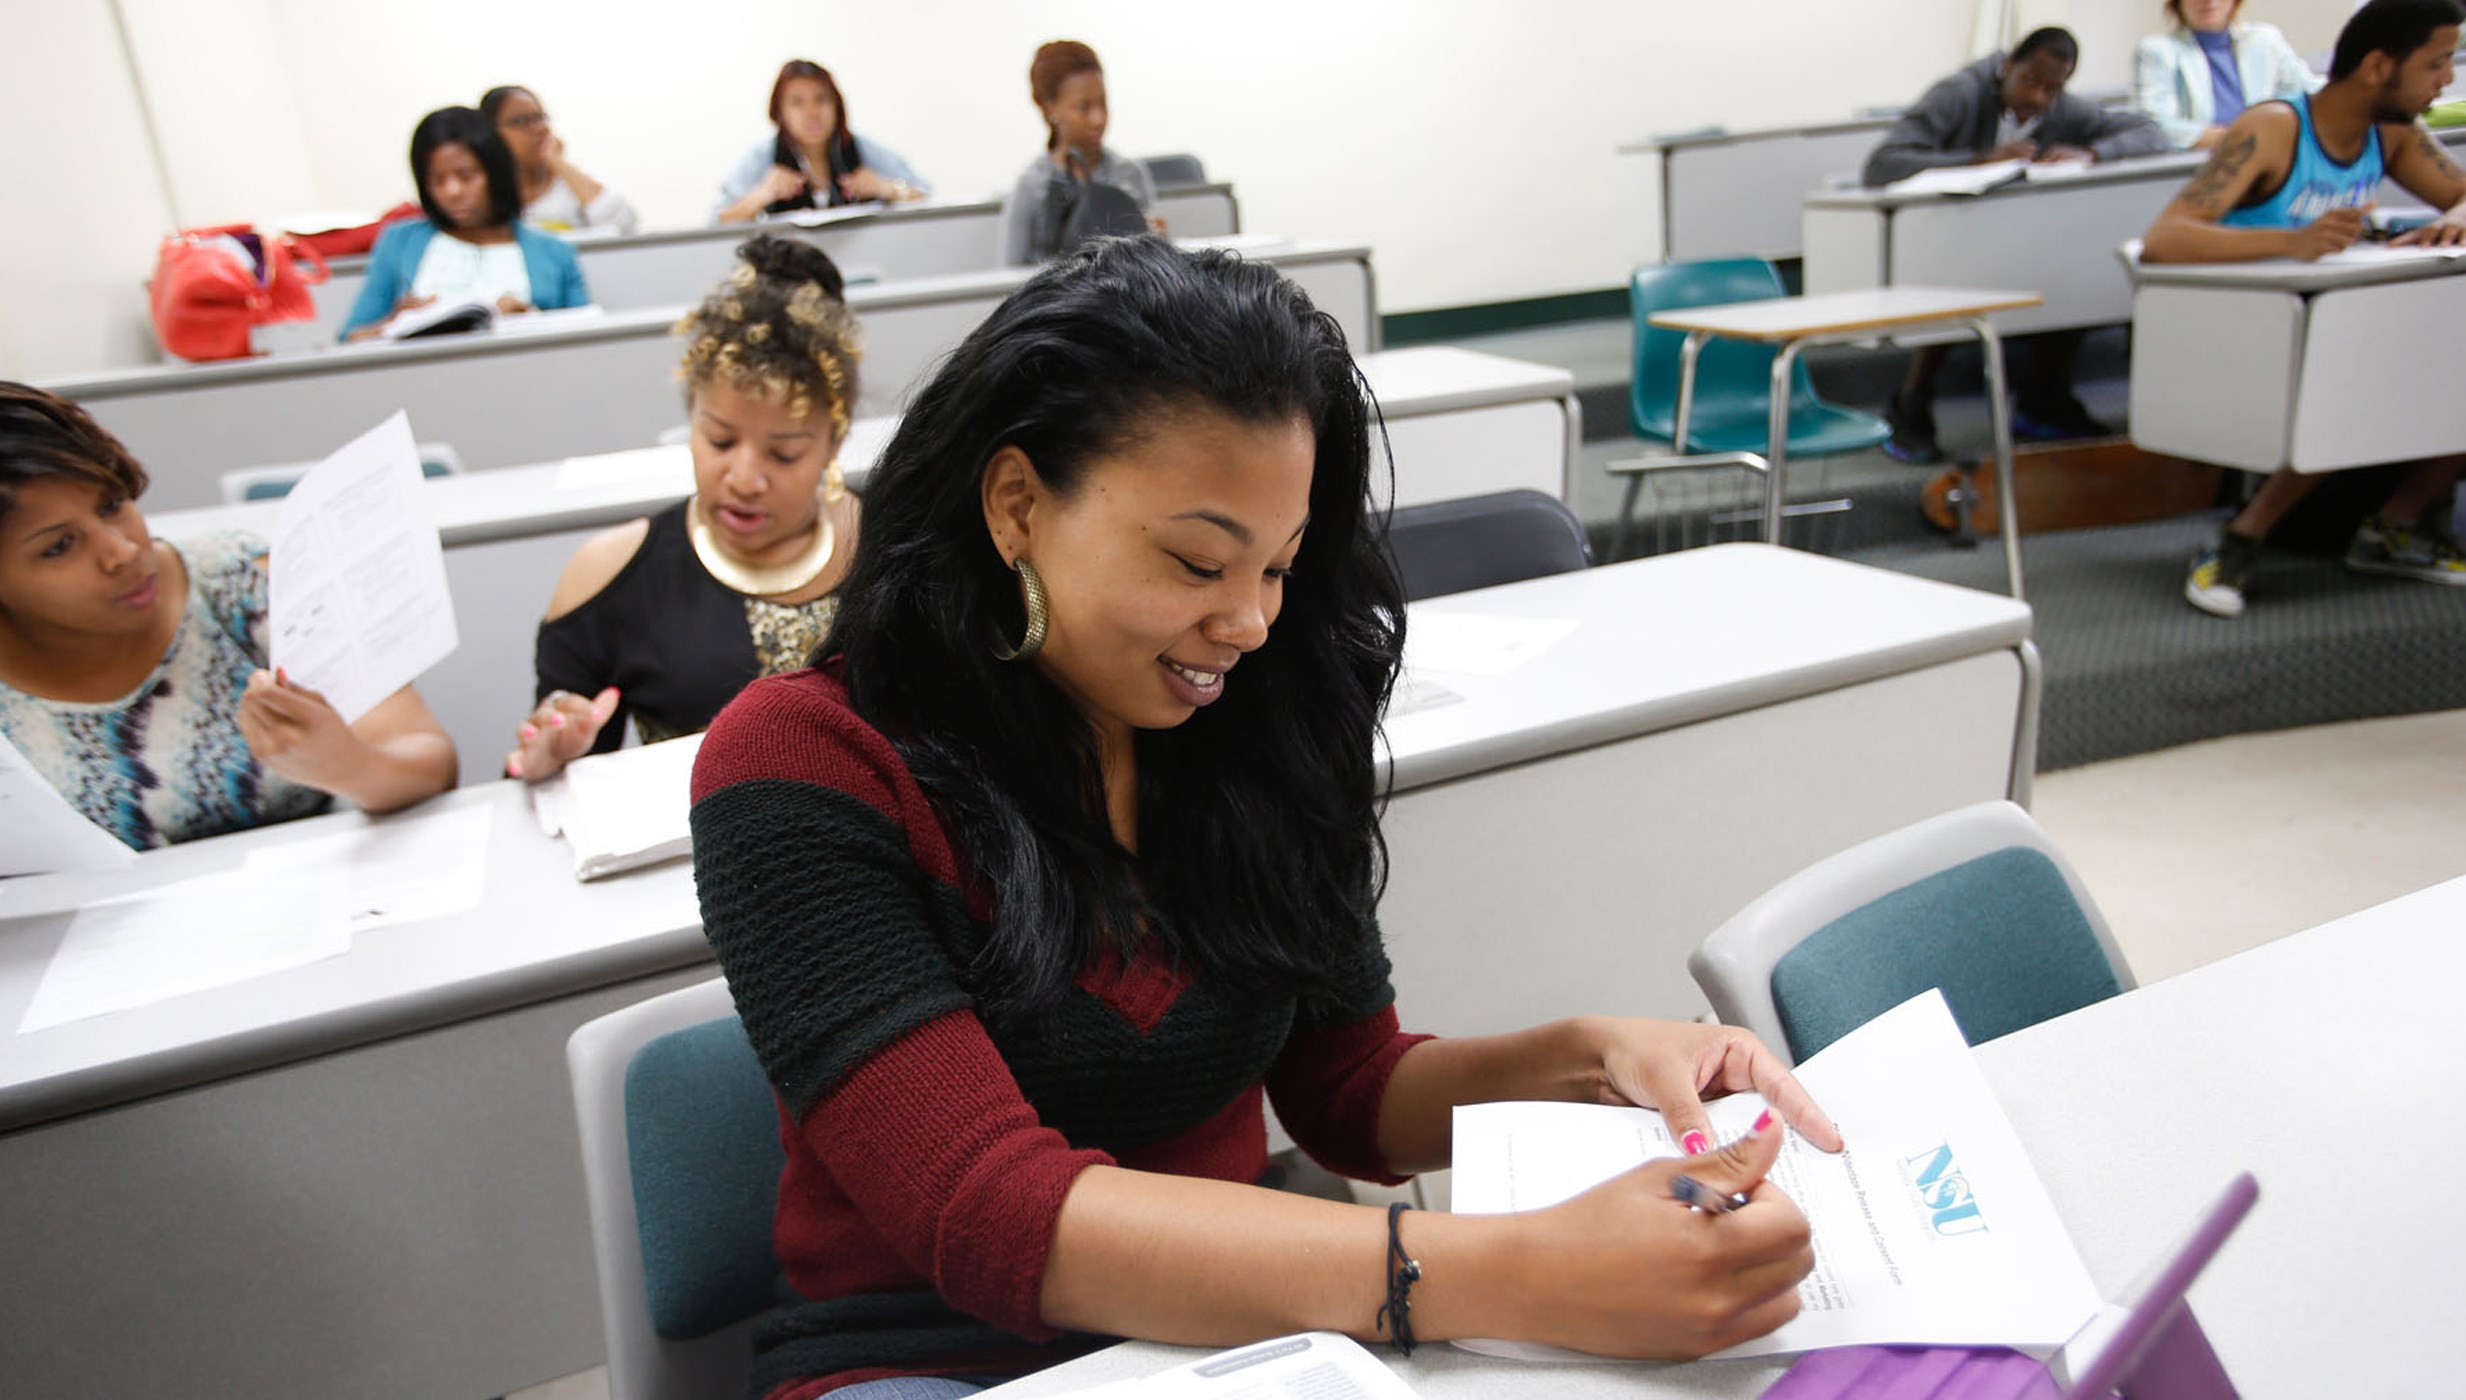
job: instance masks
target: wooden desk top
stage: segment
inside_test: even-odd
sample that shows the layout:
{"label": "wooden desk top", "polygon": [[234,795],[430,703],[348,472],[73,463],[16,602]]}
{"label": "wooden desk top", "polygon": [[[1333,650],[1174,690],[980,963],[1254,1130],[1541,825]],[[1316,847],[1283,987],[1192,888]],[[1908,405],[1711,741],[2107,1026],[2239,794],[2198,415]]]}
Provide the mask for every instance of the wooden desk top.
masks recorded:
{"label": "wooden desk top", "polygon": [[1894,330],[2041,305],[2043,298],[2035,292],[1909,286],[1888,287],[1673,310],[1652,315],[1648,323],[1658,327],[1735,339],[1780,342],[1823,336]]}

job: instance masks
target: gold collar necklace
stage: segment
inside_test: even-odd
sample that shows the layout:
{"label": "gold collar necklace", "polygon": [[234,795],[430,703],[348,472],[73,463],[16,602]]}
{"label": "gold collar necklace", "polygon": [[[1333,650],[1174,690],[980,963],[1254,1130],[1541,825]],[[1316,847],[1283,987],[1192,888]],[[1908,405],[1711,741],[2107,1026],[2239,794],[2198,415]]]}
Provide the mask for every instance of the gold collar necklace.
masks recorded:
{"label": "gold collar necklace", "polygon": [[796,557],[770,566],[752,566],[732,558],[723,551],[708,524],[698,496],[689,501],[686,520],[689,540],[700,563],[711,576],[734,591],[756,597],[770,597],[795,592],[810,585],[828,566],[836,549],[835,528],[827,502],[822,506],[812,544]]}

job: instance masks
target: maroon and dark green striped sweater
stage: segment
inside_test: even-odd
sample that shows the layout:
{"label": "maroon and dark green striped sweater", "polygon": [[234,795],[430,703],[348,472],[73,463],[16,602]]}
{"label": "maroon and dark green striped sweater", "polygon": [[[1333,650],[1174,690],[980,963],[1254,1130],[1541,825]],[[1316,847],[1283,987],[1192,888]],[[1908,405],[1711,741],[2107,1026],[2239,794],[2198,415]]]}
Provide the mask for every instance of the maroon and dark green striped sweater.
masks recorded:
{"label": "maroon and dark green striped sweater", "polygon": [[1366,928],[1351,984],[1280,997],[1188,975],[1148,953],[1086,967],[1062,1003],[1031,1025],[991,1027],[976,1014],[976,980],[992,911],[922,789],[884,736],[856,715],[835,675],[809,670],[753,683],[713,722],[695,766],[693,828],[703,919],[752,1042],[780,1099],[786,1157],[774,1241],[794,1301],[757,1333],[754,1395],[794,1400],[885,1374],[1016,1373],[1064,1358],[1091,1343],[1048,1328],[1038,1314],[1042,1274],[1061,1202],[1076,1173],[1093,1163],[1242,1182],[1258,1180],[1266,1167],[1262,1091],[1296,1141],[1334,1171],[1391,1181],[1374,1141],[1378,1107],[1393,1065],[1418,1037],[1399,1033],[1376,928]]}

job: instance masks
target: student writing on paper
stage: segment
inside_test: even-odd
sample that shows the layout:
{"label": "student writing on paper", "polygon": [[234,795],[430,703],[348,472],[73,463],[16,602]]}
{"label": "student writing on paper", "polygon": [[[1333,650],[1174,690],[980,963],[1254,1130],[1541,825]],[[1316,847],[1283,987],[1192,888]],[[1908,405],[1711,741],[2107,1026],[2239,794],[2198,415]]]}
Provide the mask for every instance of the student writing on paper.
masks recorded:
{"label": "student writing on paper", "polygon": [[749,149],[723,179],[713,218],[718,223],[746,222],[762,216],[872,201],[896,203],[925,198],[931,189],[895,151],[852,130],[840,88],[828,70],[806,59],[793,59],[782,66],[771,91],[767,113],[776,131]]}
{"label": "student writing on paper", "polygon": [[[1886,185],[1926,169],[2002,161],[2111,160],[2167,150],[2166,137],[2147,116],[2103,107],[2065,91],[2078,62],[2078,44],[2068,31],[2048,26],[2026,35],[2009,54],[1989,54],[1934,85],[1894,125],[1865,163],[1861,181],[1870,187]],[[2112,429],[2095,419],[2072,392],[2080,331],[2057,331],[2028,337],[2017,368],[2015,434],[2042,439],[2111,435]],[[1948,347],[1927,345],[1914,351],[1901,386],[1885,408],[1893,432],[1884,450],[1901,461],[1928,463],[1942,460],[1933,411],[1934,390]]]}
{"label": "student writing on paper", "polygon": [[857,395],[857,328],[843,299],[840,272],[819,248],[785,238],[760,234],[741,247],[736,272],[680,323],[696,494],[656,514],[615,527],[586,542],[564,568],[537,634],[535,710],[519,724],[507,771],[535,782],[553,776],[575,757],[618,747],[628,718],[647,741],[700,731],[749,680],[805,665],[835,616],[837,588],[857,545],[860,502],[842,485],[837,458]]}
{"label": "student writing on paper", "polygon": [[589,229],[629,234],[635,231],[638,216],[622,195],[586,173],[567,158],[562,138],[550,127],[546,111],[532,90],[518,86],[499,86],[482,95],[478,110],[492,123],[513,158],[520,189],[522,219],[533,227],[552,232]]}
{"label": "student writing on paper", "polygon": [[[1447,1163],[1455,1104],[1522,1097],[1657,1104],[1682,1135],[1708,1126],[1702,1096],[1759,1088],[1817,1145],[1838,1148],[1839,1135],[1773,1056],[1742,1030],[1592,1017],[1494,1037],[1441,1040],[1401,1032],[1374,912],[1381,878],[1375,727],[1398,672],[1405,608],[1369,501],[1378,448],[1367,389],[1335,325],[1271,267],[1147,238],[1099,240],[1046,266],[971,333],[920,391],[869,480],[867,530],[818,667],[753,682],[705,736],[694,774],[693,836],[704,924],[781,1106],[786,1154],[774,1242],[796,1299],[757,1336],[756,1395],[882,1397],[887,1376],[959,1375],[958,1394],[1116,1336],[1219,1345],[1318,1328],[1379,1340],[1509,1336],[1622,1355],[1698,1356],[1790,1318],[1812,1259],[1803,1216],[1761,1176],[1780,1150],[1780,1122],[1725,1149],[1637,1170],[1549,1211],[1485,1218],[1389,1212],[1268,1190],[1263,1094],[1298,1142],[1337,1171],[1386,1182]],[[1669,1199],[1676,1170],[1752,1200],[1736,1211],[1699,1214]]]}
{"label": "student writing on paper", "polygon": [[1086,236],[1102,233],[1166,232],[1164,221],[1155,213],[1156,196],[1151,176],[1142,163],[1122,156],[1103,144],[1109,124],[1109,103],[1102,67],[1095,52],[1083,42],[1061,40],[1039,47],[1030,66],[1030,94],[1047,128],[1046,149],[1022,172],[1002,210],[1005,261],[1016,266],[1051,258]]}
{"label": "student writing on paper", "polygon": [[[2466,11],[2454,0],[2374,0],[2352,15],[2338,38],[2329,83],[2311,97],[2258,105],[2237,118],[2209,160],[2147,230],[2142,255],[2149,262],[2225,262],[2277,257],[2316,259],[2354,244],[2384,175],[2444,214],[2397,241],[2410,244],[2466,244],[2466,175],[2417,120],[2454,77],[2454,56]],[[2405,475],[2375,515],[2358,527],[2345,559],[2351,569],[2450,584],[2466,584],[2466,555],[2448,527],[2448,503],[2466,459],[2444,458],[2421,463]],[[2193,561],[2184,590],[2192,605],[2224,618],[2242,615],[2265,537],[2323,478],[2281,468]]]}
{"label": "student writing on paper", "polygon": [[321,696],[267,673],[267,563],[263,541],[239,533],[211,535],[178,545],[152,538],[137,503],[147,477],[121,444],[72,403],[28,386],[0,381],[0,731],[75,808],[134,848],[144,849],[321,812],[335,794],[375,813],[404,807],[452,787],[456,772],[455,747],[413,689],[407,686],[349,726]]}
{"label": "student writing on paper", "polygon": [[2300,98],[2316,90],[2322,82],[2275,26],[2239,19],[2244,0],[2166,0],[2162,8],[2171,21],[2168,32],[2144,38],[2135,53],[2133,107],[2149,116],[2178,148],[2213,149],[2229,124],[2247,107],[2266,101]]}
{"label": "student writing on paper", "polygon": [[371,340],[393,316],[438,300],[483,302],[503,312],[578,307],[590,300],[574,249],[565,241],[521,222],[521,190],[512,155],[487,117],[468,107],[448,107],[429,113],[414,127],[409,160],[425,217],[388,225],[372,250],[363,287],[343,328],[345,340]]}

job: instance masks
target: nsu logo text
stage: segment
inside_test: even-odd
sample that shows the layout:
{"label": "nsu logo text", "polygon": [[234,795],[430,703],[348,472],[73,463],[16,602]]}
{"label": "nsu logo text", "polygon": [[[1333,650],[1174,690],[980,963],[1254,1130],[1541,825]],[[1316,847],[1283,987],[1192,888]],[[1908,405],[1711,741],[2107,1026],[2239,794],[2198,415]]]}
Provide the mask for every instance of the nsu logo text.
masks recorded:
{"label": "nsu logo text", "polygon": [[1956,1169],[1953,1152],[1948,1142],[1938,1147],[1903,1159],[1903,1173],[1915,1189],[1923,1212],[1927,1215],[1936,1234],[1955,1235],[1983,1232],[1988,1228],[1967,1178]]}

